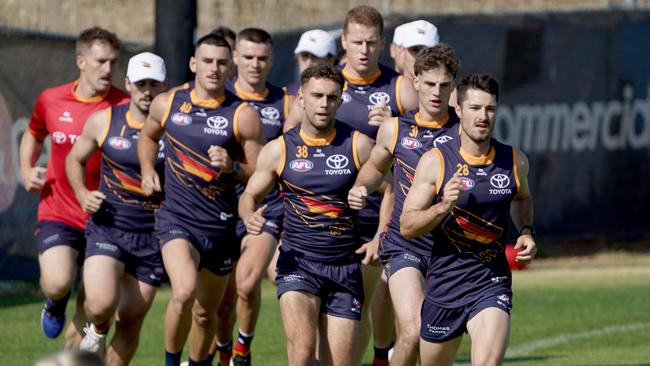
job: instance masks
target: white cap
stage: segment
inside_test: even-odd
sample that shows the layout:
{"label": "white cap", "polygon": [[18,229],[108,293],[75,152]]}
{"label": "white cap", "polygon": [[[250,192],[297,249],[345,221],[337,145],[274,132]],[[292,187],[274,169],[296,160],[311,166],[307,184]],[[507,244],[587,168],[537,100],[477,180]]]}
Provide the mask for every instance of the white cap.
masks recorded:
{"label": "white cap", "polygon": [[395,45],[402,46],[403,44],[404,38],[405,26],[409,23],[405,23],[398,26],[394,29],[394,33],[392,43],[397,44]]}
{"label": "white cap", "polygon": [[406,48],[417,46],[433,47],[439,43],[439,36],[437,28],[430,22],[423,20],[417,20],[410,23],[404,24],[402,43],[402,46]]}
{"label": "white cap", "polygon": [[303,33],[293,54],[298,54],[304,52],[310,53],[319,58],[323,58],[328,56],[335,56],[337,53],[336,44],[334,38],[326,31],[319,29],[313,29],[315,30],[310,30]]}
{"label": "white cap", "polygon": [[131,57],[128,64],[127,77],[130,82],[134,83],[142,80],[149,79],[155,80],[161,82],[165,81],[166,75],[166,70],[164,60],[159,56],[149,52],[143,52]]}

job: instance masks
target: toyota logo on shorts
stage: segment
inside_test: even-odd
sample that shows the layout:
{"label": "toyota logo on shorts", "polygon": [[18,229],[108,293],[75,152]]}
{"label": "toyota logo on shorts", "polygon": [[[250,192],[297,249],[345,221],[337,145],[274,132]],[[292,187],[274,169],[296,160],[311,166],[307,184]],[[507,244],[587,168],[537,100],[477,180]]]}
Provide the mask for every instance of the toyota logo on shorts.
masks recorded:
{"label": "toyota logo on shorts", "polygon": [[260,112],[261,116],[265,118],[273,120],[277,120],[280,119],[280,113],[278,109],[274,107],[264,107]]}
{"label": "toyota logo on shorts", "polygon": [[210,116],[206,121],[207,124],[210,128],[214,129],[221,130],[227,127],[228,125],[228,121],[225,117],[219,116]]}
{"label": "toyota logo on shorts", "polygon": [[510,183],[510,179],[507,175],[503,174],[495,174],[497,175],[493,175],[490,179],[490,184],[494,187],[498,189],[502,189],[507,187]]}
{"label": "toyota logo on shorts", "polygon": [[340,154],[336,154],[336,155],[329,156],[326,160],[326,165],[332,169],[341,169],[346,168],[349,162],[348,158],[345,156]]}
{"label": "toyota logo on shorts", "polygon": [[376,92],[369,95],[369,100],[371,104],[376,105],[382,102],[386,103],[387,105],[390,101],[390,97],[387,93],[383,92]]}

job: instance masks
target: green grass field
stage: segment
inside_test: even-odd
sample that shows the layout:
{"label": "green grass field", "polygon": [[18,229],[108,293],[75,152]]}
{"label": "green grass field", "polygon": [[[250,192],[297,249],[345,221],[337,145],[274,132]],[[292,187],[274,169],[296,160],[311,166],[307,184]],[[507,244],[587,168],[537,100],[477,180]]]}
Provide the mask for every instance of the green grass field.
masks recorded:
{"label": "green grass field", "polygon": [[[580,259],[540,260],[528,269],[514,274],[514,300],[510,344],[506,359],[507,365],[650,365],[650,255],[608,254]],[[62,340],[49,341],[41,333],[39,319],[41,298],[32,286],[27,285],[17,291],[14,286],[10,291],[5,290],[0,299],[0,365],[32,365],[36,359],[62,346]],[[261,366],[286,365],[286,350],[275,290],[269,282],[265,280],[263,292],[263,309],[254,344],[254,363]],[[153,307],[146,320],[140,346],[132,365],[161,365],[163,361],[163,311],[169,296],[169,289],[163,289],[159,294]],[[467,336],[458,355],[458,364],[469,364],[469,344]],[[370,359],[370,352],[366,352],[366,364]]]}

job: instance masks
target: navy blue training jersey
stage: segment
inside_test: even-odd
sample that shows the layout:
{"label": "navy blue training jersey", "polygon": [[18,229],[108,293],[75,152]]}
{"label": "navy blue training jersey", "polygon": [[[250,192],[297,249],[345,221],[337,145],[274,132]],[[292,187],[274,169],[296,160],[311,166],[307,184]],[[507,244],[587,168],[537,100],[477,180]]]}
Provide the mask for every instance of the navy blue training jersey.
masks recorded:
{"label": "navy blue training jersey", "polygon": [[[126,231],[151,231],[154,227],[154,209],[159,207],[161,199],[160,195],[146,196],[141,187],[140,165],[137,154],[137,142],[143,123],[133,120],[128,113],[129,104],[107,108],[107,126],[99,141],[102,156],[101,165],[101,175],[99,189],[106,197],[100,210],[94,214],[92,220],[96,223],[113,227]],[[164,156],[161,150],[156,159],[155,168],[161,178],[162,176],[164,163]]]}
{"label": "navy blue training jersey", "polygon": [[234,173],[226,174],[211,166],[208,150],[212,144],[225,148],[233,159],[242,155],[238,131],[239,113],[246,103],[228,91],[218,100],[202,100],[197,97],[190,83],[184,88],[173,89],[168,107],[162,120],[162,124],[165,131],[165,199],[162,205],[176,216],[187,220],[200,230],[209,231],[220,230],[232,227],[237,209]]}
{"label": "navy blue training jersey", "polygon": [[426,299],[441,306],[461,306],[486,296],[511,292],[511,274],[505,254],[505,242],[511,202],[517,193],[519,185],[513,148],[492,139],[490,153],[484,158],[471,157],[457,144],[444,144],[436,149],[444,163],[444,176],[436,184],[438,194],[434,203],[440,202],[444,186],[457,172],[463,182],[464,192],[450,214],[433,231],[434,239],[427,281]]}
{"label": "navy blue training jersey", "polygon": [[394,128],[395,134],[392,148],[393,160],[394,195],[394,206],[386,235],[386,239],[397,245],[420,255],[430,255],[433,238],[431,232],[411,240],[404,239],[400,233],[400,218],[405,200],[412,183],[417,165],[422,155],[431,149],[451,141],[459,139],[459,121],[453,108],[449,108],[447,117],[440,121],[421,121],[417,111],[412,111],[403,116],[394,119]]}
{"label": "navy blue training jersey", "polygon": [[358,246],[356,214],[347,204],[347,195],[357,176],[360,165],[356,149],[358,132],[343,124],[337,124],[334,135],[327,139],[313,139],[303,134],[298,126],[288,131],[280,138],[283,153],[281,163],[277,171],[284,195],[285,215],[282,239],[283,250],[294,252],[298,256],[314,261],[334,263],[355,261],[359,259],[354,252]]}

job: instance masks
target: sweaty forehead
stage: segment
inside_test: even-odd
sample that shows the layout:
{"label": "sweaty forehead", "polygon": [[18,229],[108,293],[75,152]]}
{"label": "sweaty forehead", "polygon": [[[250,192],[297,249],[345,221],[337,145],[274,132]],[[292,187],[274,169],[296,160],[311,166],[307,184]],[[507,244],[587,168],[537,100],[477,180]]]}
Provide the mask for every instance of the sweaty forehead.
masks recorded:
{"label": "sweaty forehead", "polygon": [[236,45],[236,49],[238,53],[246,54],[265,55],[269,55],[271,51],[271,45],[267,43],[258,43],[248,40],[245,39],[237,41]]}
{"label": "sweaty forehead", "polygon": [[340,93],[340,89],[339,84],[332,80],[324,78],[312,78],[302,87],[308,92],[316,92],[325,94],[329,94]]}
{"label": "sweaty forehead", "polygon": [[367,25],[362,24],[354,22],[350,22],[347,26],[346,33],[345,31],[345,36],[351,40],[357,39],[378,38],[380,37],[379,28],[375,26]]}
{"label": "sweaty forehead", "polygon": [[225,58],[231,58],[230,51],[227,47],[225,47],[209,44],[202,44],[196,48],[195,53],[195,57],[201,57],[220,58],[218,59]]}
{"label": "sweaty forehead", "polygon": [[483,105],[487,106],[489,105],[496,106],[497,102],[496,100],[496,96],[482,90],[471,88],[465,92],[464,100],[463,105]]}

